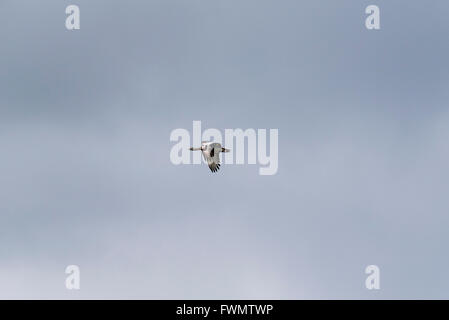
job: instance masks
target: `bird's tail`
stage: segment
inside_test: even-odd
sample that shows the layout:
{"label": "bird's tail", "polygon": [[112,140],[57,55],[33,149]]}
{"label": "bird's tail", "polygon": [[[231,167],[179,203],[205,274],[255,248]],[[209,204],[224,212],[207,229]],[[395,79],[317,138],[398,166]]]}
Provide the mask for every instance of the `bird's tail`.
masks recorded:
{"label": "bird's tail", "polygon": [[225,148],[222,148],[221,152],[230,152],[230,150]]}

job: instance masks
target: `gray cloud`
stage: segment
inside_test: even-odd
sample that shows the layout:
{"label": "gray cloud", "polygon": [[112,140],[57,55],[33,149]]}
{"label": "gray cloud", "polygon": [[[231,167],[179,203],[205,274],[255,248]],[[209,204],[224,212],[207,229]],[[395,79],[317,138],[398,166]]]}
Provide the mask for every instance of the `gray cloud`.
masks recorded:
{"label": "gray cloud", "polygon": [[[81,9],[81,31],[69,32],[64,28],[66,2],[2,1],[0,13],[2,46],[0,82],[0,214],[0,298],[320,298],[447,298],[449,262],[443,246],[447,243],[448,205],[446,198],[448,175],[448,43],[447,2],[380,1],[382,30],[375,32],[364,29],[364,8],[373,1],[301,1],[207,1],[77,1]],[[259,176],[257,165],[225,166],[213,177],[204,166],[173,166],[169,160],[169,133],[176,128],[191,128],[193,120],[202,120],[203,128],[279,128],[279,168],[277,176]],[[77,264],[81,267],[81,290],[75,293],[64,288],[66,265]],[[381,270],[381,290],[375,293],[364,288],[366,265],[377,264]]]}

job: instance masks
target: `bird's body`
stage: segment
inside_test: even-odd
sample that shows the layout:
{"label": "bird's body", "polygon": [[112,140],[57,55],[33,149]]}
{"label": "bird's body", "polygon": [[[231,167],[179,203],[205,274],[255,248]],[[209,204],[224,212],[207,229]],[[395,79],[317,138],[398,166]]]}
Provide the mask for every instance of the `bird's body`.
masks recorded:
{"label": "bird's body", "polygon": [[219,170],[220,166],[219,153],[222,152],[229,152],[229,150],[224,148],[223,148],[221,144],[216,142],[209,142],[203,141],[201,147],[199,148],[190,148],[190,150],[195,151],[201,151],[203,156],[209,167],[212,172],[215,172]]}

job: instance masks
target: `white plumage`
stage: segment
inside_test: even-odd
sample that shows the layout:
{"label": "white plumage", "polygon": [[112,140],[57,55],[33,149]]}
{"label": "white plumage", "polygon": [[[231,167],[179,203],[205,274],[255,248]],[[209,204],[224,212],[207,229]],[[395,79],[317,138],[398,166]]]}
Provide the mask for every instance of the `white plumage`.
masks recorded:
{"label": "white plumage", "polygon": [[201,151],[203,156],[209,167],[212,172],[215,172],[219,170],[220,166],[219,153],[222,152],[229,152],[229,150],[224,148],[220,143],[203,141],[201,147],[199,148],[195,148],[191,147],[190,150],[193,151]]}

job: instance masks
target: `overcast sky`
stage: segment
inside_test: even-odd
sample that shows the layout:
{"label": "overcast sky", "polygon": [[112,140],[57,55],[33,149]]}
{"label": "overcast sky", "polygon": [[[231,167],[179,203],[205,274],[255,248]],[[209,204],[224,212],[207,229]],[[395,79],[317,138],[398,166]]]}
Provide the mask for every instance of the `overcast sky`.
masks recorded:
{"label": "overcast sky", "polygon": [[[195,0],[110,1],[1,0],[0,13],[0,298],[77,298],[260,299],[330,299],[449,298],[449,258],[447,253],[449,216],[448,184],[449,178],[449,41],[448,0],[353,1]],[[170,132],[178,127],[192,131],[192,120],[201,120],[204,129],[248,128],[279,129],[279,169],[275,176],[259,176],[258,165],[225,165],[214,175],[203,165],[173,165],[170,161]],[[65,30],[65,7],[76,3],[81,9],[81,30]],[[371,4],[380,6],[381,30],[371,32],[365,28],[365,7]],[[65,289],[65,268],[72,263],[81,268],[81,290]],[[372,264],[380,266],[381,290],[365,289],[365,267]]]}

